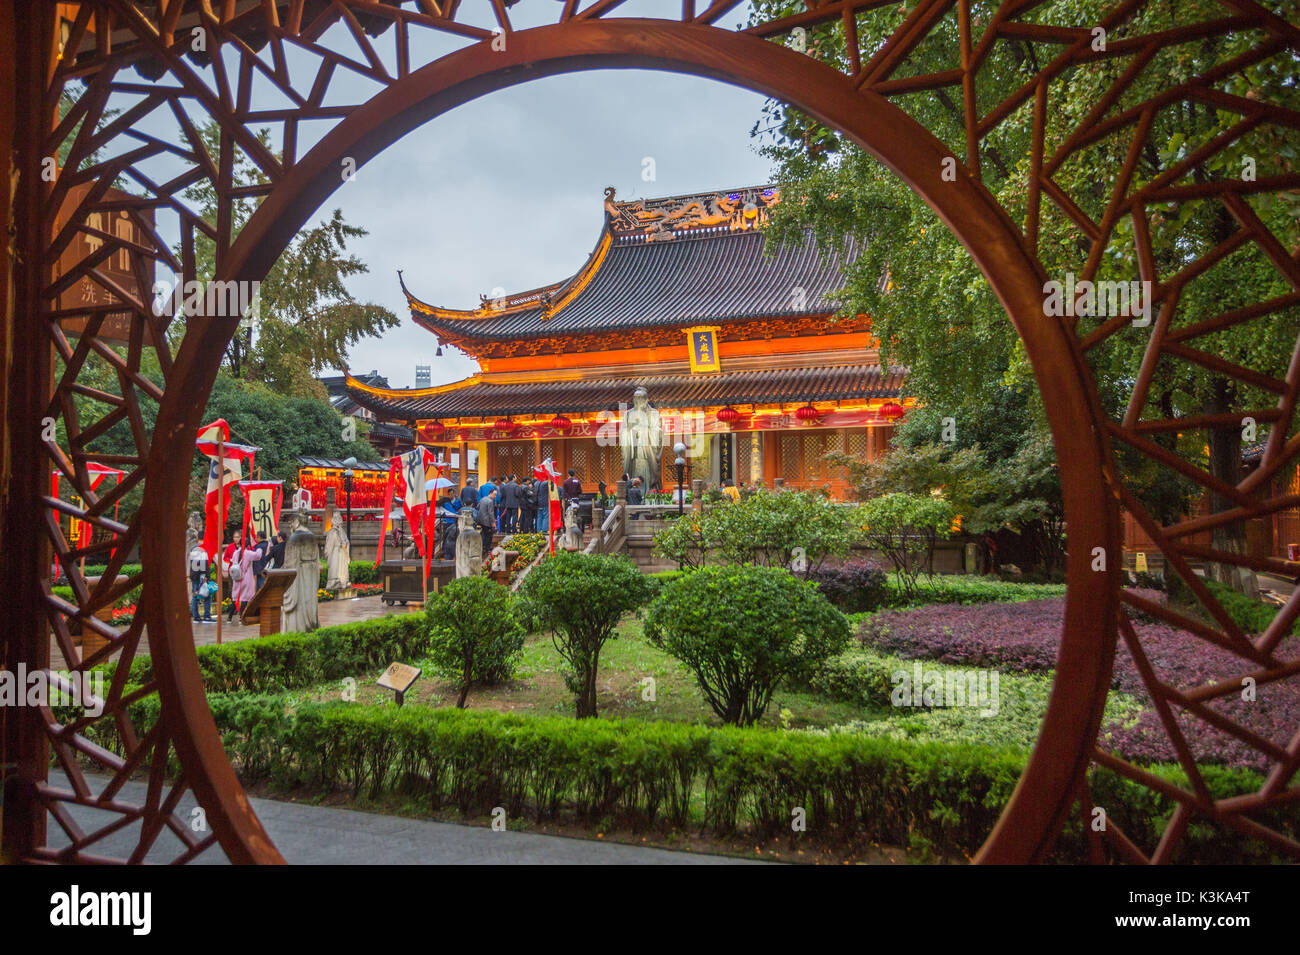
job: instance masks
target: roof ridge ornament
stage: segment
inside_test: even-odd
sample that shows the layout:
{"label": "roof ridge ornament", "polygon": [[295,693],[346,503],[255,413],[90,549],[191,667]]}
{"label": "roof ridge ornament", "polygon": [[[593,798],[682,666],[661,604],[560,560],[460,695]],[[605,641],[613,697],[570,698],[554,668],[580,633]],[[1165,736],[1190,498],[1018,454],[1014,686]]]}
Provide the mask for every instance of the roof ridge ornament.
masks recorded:
{"label": "roof ridge ornament", "polygon": [[630,236],[642,237],[646,242],[671,240],[691,234],[711,234],[720,230],[741,232],[755,230],[768,220],[770,208],[780,201],[780,190],[773,186],[754,186],[736,190],[616,202],[614,186],[604,189],[607,226],[618,238]]}

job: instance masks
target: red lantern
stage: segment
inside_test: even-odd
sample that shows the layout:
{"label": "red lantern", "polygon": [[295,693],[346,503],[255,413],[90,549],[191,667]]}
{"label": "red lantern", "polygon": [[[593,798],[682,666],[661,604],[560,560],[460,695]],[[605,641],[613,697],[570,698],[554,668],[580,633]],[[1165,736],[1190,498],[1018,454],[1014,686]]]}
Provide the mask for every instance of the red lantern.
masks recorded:
{"label": "red lantern", "polygon": [[718,421],[729,424],[736,421],[741,417],[741,413],[730,406],[722,407],[717,413],[716,417]]}
{"label": "red lantern", "polygon": [[512,433],[515,429],[515,424],[505,417],[497,418],[493,426],[495,430],[508,433]]}
{"label": "red lantern", "polygon": [[438,437],[445,433],[447,427],[439,421],[434,420],[423,426],[423,430],[432,437]]}
{"label": "red lantern", "polygon": [[810,421],[815,420],[821,417],[822,412],[816,409],[810,403],[795,410],[795,417],[802,421]]}
{"label": "red lantern", "polygon": [[879,410],[880,416],[890,421],[895,421],[905,415],[905,410],[901,405],[896,402],[890,401],[881,406]]}
{"label": "red lantern", "polygon": [[551,428],[560,432],[568,432],[572,427],[572,421],[563,415],[557,415],[550,423]]}

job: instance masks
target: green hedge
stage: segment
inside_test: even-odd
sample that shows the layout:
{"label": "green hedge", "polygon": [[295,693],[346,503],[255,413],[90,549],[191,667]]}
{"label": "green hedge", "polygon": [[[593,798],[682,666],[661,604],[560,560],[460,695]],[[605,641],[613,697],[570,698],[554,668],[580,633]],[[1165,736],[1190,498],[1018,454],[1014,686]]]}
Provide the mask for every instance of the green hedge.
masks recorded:
{"label": "green hedge", "polygon": [[[1234,590],[1228,586],[1211,579],[1203,579],[1203,582],[1212,595],[1217,599],[1231,618],[1244,633],[1257,635],[1262,633],[1274,619],[1281,608],[1247,596]],[[1187,600],[1196,601],[1190,590],[1183,585]],[[1300,621],[1297,621],[1290,632],[1300,635]]]}
{"label": "green hedge", "polygon": [[[421,660],[429,650],[428,626],[424,614],[398,614],[364,621],[321,628],[309,634],[293,632],[225,644],[196,647],[197,659],[209,694],[225,692],[267,693],[313,685],[319,682],[361,674],[399,660]],[[137,658],[132,665],[128,683],[141,685],[153,677],[150,658]]]}
{"label": "green hedge", "polygon": [[[373,561],[349,561],[349,579],[352,584],[375,583],[381,583],[382,579]],[[327,582],[327,566],[322,562],[320,574],[320,588],[325,589]]]}
{"label": "green hedge", "polygon": [[[510,817],[577,820],[598,825],[694,827],[726,836],[748,822],[764,837],[789,833],[792,809],[806,810],[809,837],[837,842],[863,840],[951,858],[971,857],[993,826],[1025,765],[1026,754],[977,746],[878,739],[842,733],[823,736],[780,730],[518,715],[484,711],[338,703],[296,705],[287,695],[211,694],[209,700],[226,749],[245,780],[285,788],[346,791],[368,799],[394,798],[435,811],[452,807],[468,815],[482,815],[501,805]],[[1100,770],[1091,777],[1094,799],[1137,845],[1153,847],[1174,808],[1169,798]],[[1176,863],[1278,862],[1264,843],[1225,829],[1193,823]],[[1262,782],[1257,773],[1204,766],[1205,781],[1216,798],[1257,790]],[[1087,856],[1077,817],[1069,822],[1053,860],[1078,863]],[[1300,806],[1263,813],[1258,821],[1294,837],[1300,830]],[[1158,776],[1186,785],[1179,767],[1155,767]],[[157,710],[156,696],[133,707]]]}
{"label": "green hedge", "polygon": [[934,604],[973,604],[1003,602],[1019,602],[1065,595],[1066,589],[1064,584],[1025,583],[971,575],[935,575],[932,579],[923,575],[919,580],[915,597],[910,600],[904,598],[896,579],[896,574],[890,573],[890,605],[896,608]]}

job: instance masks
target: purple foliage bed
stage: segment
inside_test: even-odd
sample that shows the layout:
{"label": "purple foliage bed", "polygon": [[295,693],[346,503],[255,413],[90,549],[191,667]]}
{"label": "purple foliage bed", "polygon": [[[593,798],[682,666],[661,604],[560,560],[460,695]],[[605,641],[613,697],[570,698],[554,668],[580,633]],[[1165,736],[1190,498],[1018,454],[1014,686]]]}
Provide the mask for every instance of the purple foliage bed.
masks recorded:
{"label": "purple foliage bed", "polygon": [[[1016,603],[973,605],[943,604],[877,614],[866,622],[859,636],[866,645],[897,656],[1010,671],[1043,671],[1053,669],[1063,623],[1064,600],[1056,598]],[[1135,626],[1154,671],[1162,681],[1184,689],[1255,670],[1255,665],[1191,635],[1161,623],[1137,622]],[[1300,728],[1300,681],[1289,680],[1256,686],[1257,699],[1246,702],[1238,692],[1211,702],[1211,708],[1284,748]],[[1197,759],[1264,770],[1270,759],[1254,747],[1175,708],[1174,712]],[[1147,708],[1132,727],[1114,724],[1102,728],[1110,749],[1122,757],[1140,762],[1176,761],[1176,753],[1154,708]],[[1150,706],[1150,696],[1123,642],[1117,649],[1112,685]],[[1286,661],[1300,656],[1300,641],[1293,640],[1279,648],[1278,656]]]}

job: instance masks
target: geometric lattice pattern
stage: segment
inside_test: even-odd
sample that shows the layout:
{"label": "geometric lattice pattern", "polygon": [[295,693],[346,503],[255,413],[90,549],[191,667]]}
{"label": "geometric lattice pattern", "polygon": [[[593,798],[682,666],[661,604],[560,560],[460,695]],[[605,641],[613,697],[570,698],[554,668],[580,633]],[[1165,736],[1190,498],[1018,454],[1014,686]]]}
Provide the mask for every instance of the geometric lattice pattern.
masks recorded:
{"label": "geometric lattice pattern", "polygon": [[[1082,600],[1091,543],[1114,547],[1117,508],[1127,508],[1204,605],[1209,624],[1120,592],[1117,576],[1106,577],[1116,630],[1100,628],[1108,614],[1068,614],[1059,681],[1069,681],[1080,645],[1106,668],[1117,641],[1141,673],[1190,782],[1184,788],[1152,776],[1084,740],[1078,771],[1049,786],[1032,765],[1005,819],[1038,818],[1036,824],[999,826],[986,857],[1040,859],[1062,814],[1034,816],[1033,806],[1091,801],[1083,773],[1090,760],[1170,796],[1179,806],[1158,845],[1138,846],[1114,824],[1093,840],[1097,860],[1167,861],[1195,818],[1261,838],[1300,858],[1300,846],[1257,821],[1261,810],[1295,800],[1300,726],[1269,739],[1215,706],[1252,676],[1262,688],[1300,676],[1283,637],[1300,614],[1298,596],[1263,634],[1243,634],[1190,569],[1193,559],[1298,576],[1294,562],[1245,556],[1194,536],[1298,504],[1297,495],[1268,490],[1300,450],[1295,418],[1300,381],[1300,346],[1283,374],[1235,363],[1215,353],[1214,333],[1295,315],[1300,302],[1300,256],[1269,228],[1260,202],[1300,188],[1300,173],[1283,170],[1247,179],[1209,161],[1297,137],[1300,112],[1242,91],[1238,79],[1256,70],[1294,69],[1300,31],[1273,10],[1249,0],[1189,4],[1172,26],[1159,18],[1166,5],[1122,0],[1091,24],[1036,3],[922,0],[909,7],[869,0],[797,3],[738,32],[721,26],[741,4],[685,0],[663,18],[619,23],[620,0],[346,2],[342,0],[88,1],[52,30],[55,3],[36,4],[37,35],[49,37],[44,155],[60,157],[55,175],[42,179],[43,283],[34,340],[49,344],[57,362],[47,409],[63,430],[39,467],[58,471],[72,495],[46,495],[45,621],[63,658],[77,671],[118,660],[101,717],[44,712],[43,733],[68,784],[40,786],[40,803],[72,843],[63,860],[90,860],[101,837],[139,825],[138,861],[168,832],[184,862],[218,841],[232,858],[268,862],[277,858],[239,791],[202,704],[181,582],[184,488],[161,463],[190,443],[221,352],[240,316],[177,315],[146,297],[154,267],[188,277],[258,280],[304,216],[328,194],[335,134],[360,145],[387,135],[380,121],[409,106],[407,129],[428,116],[423,86],[451,90],[462,77],[493,77],[494,64],[557,55],[572,41],[607,65],[638,50],[663,66],[739,73],[741,57],[771,65],[772,88],[796,89],[809,100],[795,104],[847,126],[889,102],[906,113],[918,96],[946,96],[961,120],[916,148],[896,170],[940,208],[931,160],[950,154],[961,191],[1001,214],[946,217],[988,273],[1002,267],[1035,286],[1047,278],[1036,264],[1043,241],[1074,243],[1081,282],[1126,255],[1153,290],[1154,321],[1131,360],[1132,396],[1118,414],[1106,414],[1087,365],[1130,320],[1060,319],[1074,366],[1048,359],[1025,322],[1059,321],[1013,312],[1052,408],[1071,409],[1076,429],[1096,432],[1104,450],[1102,474],[1071,476],[1071,599]],[[1202,459],[1181,456],[1156,436],[1239,423],[1247,415],[1269,429],[1258,471],[1235,484],[1215,477]],[[1227,800],[1212,797],[1186,730],[1189,720],[1204,722],[1259,751],[1269,771],[1260,792]],[[1188,321],[1180,308],[1199,275],[1244,254],[1268,261],[1289,289]],[[1229,665],[1194,687],[1167,681],[1131,621],[1133,612],[1153,616],[1225,652]],[[1209,516],[1163,524],[1130,490],[1128,463],[1136,458],[1177,473],[1228,503]],[[1196,365],[1236,382],[1236,405],[1173,421],[1147,401],[1153,379],[1178,364]],[[1222,135],[1156,155],[1148,136],[1157,115],[1195,107],[1237,117]],[[1072,734],[1096,735],[1105,682],[1085,694],[1053,702],[1039,749],[1047,753]],[[1021,191],[1000,203],[983,189],[982,170],[1011,128],[1030,131]],[[152,559],[137,617],[123,630],[95,616],[142,580],[115,580],[136,541]],[[1222,210],[1226,231],[1213,248],[1188,250],[1178,246],[1179,210],[1208,204]],[[1217,43],[1223,55],[1198,75],[1152,81],[1180,45]],[[1056,93],[1085,74],[1098,78],[1095,105],[1085,116],[1059,115]],[[1068,173],[1078,157],[1099,150],[1114,156],[1112,181],[1082,184]],[[175,808],[190,787],[205,805],[213,832],[196,835]],[[994,232],[1011,235],[1026,266],[979,256]],[[127,674],[148,633],[154,676],[128,695]],[[70,803],[108,810],[117,821],[86,833],[70,817]],[[359,102],[341,100],[332,81],[342,72],[362,77],[373,91]],[[114,550],[101,583],[90,585],[78,571],[80,557]],[[135,450],[106,457],[95,442],[113,428],[128,428]],[[101,495],[91,487],[90,460],[126,471]],[[778,48],[803,32],[813,36],[821,61]],[[67,517],[87,522],[99,533],[84,545],[66,539]],[[114,520],[114,505],[141,492],[145,503],[129,523]],[[149,780],[143,801],[123,800],[120,787],[139,772]],[[990,73],[1009,50],[1021,66],[1016,83]],[[68,576],[71,600],[50,588],[50,560]],[[95,793],[81,767],[88,761],[113,781]],[[89,654],[74,640],[73,627],[108,642]],[[1086,484],[1105,479],[1105,492],[1080,511]],[[70,290],[90,287],[99,304],[67,301]],[[252,173],[252,186],[235,186],[235,170]],[[67,263],[76,240],[90,251]],[[106,213],[131,227],[106,229]],[[127,262],[130,282],[109,266]],[[898,11],[884,29],[878,12]],[[1110,37],[1098,50],[1095,27]]]}

